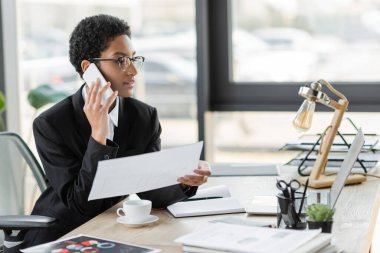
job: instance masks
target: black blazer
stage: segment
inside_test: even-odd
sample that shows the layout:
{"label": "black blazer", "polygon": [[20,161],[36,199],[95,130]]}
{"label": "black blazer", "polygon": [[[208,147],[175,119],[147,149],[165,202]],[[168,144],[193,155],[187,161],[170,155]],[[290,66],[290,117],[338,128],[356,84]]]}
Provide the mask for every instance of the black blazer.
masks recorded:
{"label": "black blazer", "polygon": [[[119,115],[118,126],[115,130],[113,141],[107,140],[106,146],[97,143],[91,136],[91,128],[83,110],[84,102],[82,95],[82,87],[74,95],[70,96],[58,103],[35,119],[33,124],[33,128],[37,149],[43,165],[48,181],[48,187],[42,194],[36,203],[32,214],[43,215],[58,218],[58,225],[51,229],[29,231],[25,238],[25,247],[54,240],[89,220],[122,200],[125,196],[88,201],[89,194],[97,168],[98,161],[108,159],[141,154],[160,150],[160,138],[161,128],[158,118],[156,109],[133,98],[119,98]],[[194,195],[197,189],[195,186],[185,190],[178,184],[138,194],[140,198],[151,200],[154,208],[161,208]]]}

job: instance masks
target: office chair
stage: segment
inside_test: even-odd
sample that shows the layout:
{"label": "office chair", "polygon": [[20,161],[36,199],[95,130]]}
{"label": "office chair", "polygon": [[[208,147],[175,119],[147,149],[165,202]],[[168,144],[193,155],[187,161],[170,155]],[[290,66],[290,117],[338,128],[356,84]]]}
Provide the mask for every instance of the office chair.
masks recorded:
{"label": "office chair", "polygon": [[[47,188],[44,172],[33,154],[24,141],[17,134],[9,132],[0,132],[0,162],[1,166],[0,173],[0,252],[7,253],[13,253],[17,252],[21,249],[24,236],[27,230],[46,228],[52,226],[56,219],[44,216],[25,215],[31,211],[26,209],[26,202],[31,200],[25,196],[31,193],[31,185],[34,178],[39,190],[43,191]],[[4,231],[4,238],[2,231]]]}

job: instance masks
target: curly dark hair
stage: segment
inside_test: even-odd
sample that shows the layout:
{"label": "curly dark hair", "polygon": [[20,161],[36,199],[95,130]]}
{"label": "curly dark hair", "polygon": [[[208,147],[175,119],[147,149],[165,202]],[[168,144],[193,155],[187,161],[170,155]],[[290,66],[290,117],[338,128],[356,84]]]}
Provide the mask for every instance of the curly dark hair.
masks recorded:
{"label": "curly dark hair", "polygon": [[124,35],[131,37],[130,27],[129,27],[128,23],[116,17],[103,14],[87,17],[80,21],[71,34],[69,42],[69,53],[70,61],[82,78],[83,73],[81,67],[81,62],[86,59],[95,58],[100,56],[101,51],[107,49],[109,42],[117,36]]}

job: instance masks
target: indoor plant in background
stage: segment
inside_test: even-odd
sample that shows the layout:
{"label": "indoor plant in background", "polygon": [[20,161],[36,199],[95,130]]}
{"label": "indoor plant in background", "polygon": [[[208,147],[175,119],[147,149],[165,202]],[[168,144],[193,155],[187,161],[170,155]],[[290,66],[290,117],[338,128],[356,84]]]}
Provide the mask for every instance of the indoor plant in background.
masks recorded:
{"label": "indoor plant in background", "polygon": [[309,229],[317,229],[321,228],[323,233],[331,233],[333,221],[333,217],[335,210],[330,207],[329,205],[321,204],[317,203],[319,204],[313,204],[307,207],[307,213],[308,221],[307,219]]}
{"label": "indoor plant in background", "polygon": [[5,109],[5,98],[4,94],[0,91],[0,131],[5,131],[5,126],[3,116],[3,112]]}

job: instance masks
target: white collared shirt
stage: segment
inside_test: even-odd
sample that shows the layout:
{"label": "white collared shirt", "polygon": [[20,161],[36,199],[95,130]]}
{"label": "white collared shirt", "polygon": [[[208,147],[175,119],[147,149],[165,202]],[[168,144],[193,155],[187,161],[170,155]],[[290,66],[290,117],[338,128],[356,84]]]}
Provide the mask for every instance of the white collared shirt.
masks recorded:
{"label": "white collared shirt", "polygon": [[[116,104],[114,108],[109,113],[109,120],[108,124],[109,128],[109,132],[106,139],[113,140],[114,136],[114,128],[117,127],[118,127],[119,107],[119,101],[117,96],[116,100]],[[85,86],[84,86],[82,90],[82,96],[84,100],[85,102],[88,96],[86,91]]]}

